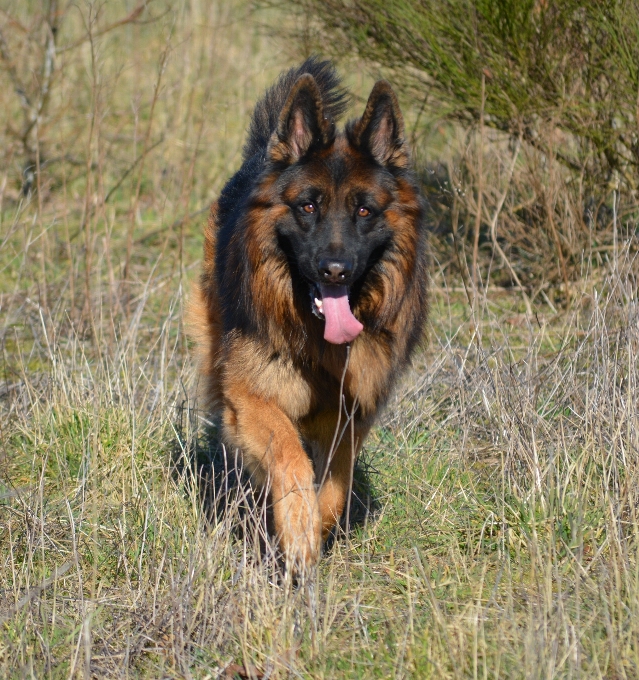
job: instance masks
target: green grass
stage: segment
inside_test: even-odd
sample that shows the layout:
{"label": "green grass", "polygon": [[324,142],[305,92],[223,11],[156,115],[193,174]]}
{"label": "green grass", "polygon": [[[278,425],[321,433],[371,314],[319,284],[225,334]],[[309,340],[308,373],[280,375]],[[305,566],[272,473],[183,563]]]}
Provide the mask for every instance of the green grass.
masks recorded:
{"label": "green grass", "polygon": [[[188,467],[172,465],[177,420],[168,395],[156,415],[149,411],[150,394],[132,401],[113,399],[127,379],[94,361],[88,391],[82,393],[82,366],[65,366],[63,382],[31,401],[32,412],[8,420],[3,431],[3,586],[6,596],[0,638],[4,674],[61,677],[90,669],[95,675],[208,676],[232,663],[306,677],[632,677],[636,674],[638,585],[635,503],[636,455],[632,448],[636,413],[623,407],[624,381],[637,379],[631,336],[610,355],[609,337],[598,315],[562,315],[552,328],[559,351],[540,353],[548,328],[532,326],[529,355],[513,362],[507,344],[495,348],[484,334],[486,356],[460,340],[469,323],[463,322],[451,345],[442,327],[466,311],[454,298],[449,308],[434,298],[431,340],[365,449],[370,489],[379,509],[335,543],[308,582],[295,588],[256,546],[253,523],[234,501],[208,526]],[[603,315],[621,312],[610,296],[599,310]],[[580,343],[561,342],[563,337],[585,336]],[[499,320],[488,318],[483,327],[489,331]],[[517,308],[517,298],[501,301]],[[574,327],[579,317],[591,325]],[[551,394],[554,405],[541,407]],[[467,356],[461,373],[459,355]],[[244,537],[235,530],[244,522]]]}
{"label": "green grass", "polygon": [[[0,676],[10,678],[136,677],[221,678],[230,667],[255,677],[350,678],[631,678],[639,676],[638,478],[639,473],[637,265],[629,242],[591,266],[571,289],[530,295],[532,315],[519,292],[489,288],[473,314],[450,265],[435,263],[428,339],[367,442],[355,486],[359,498],[373,509],[366,517],[356,501],[349,533],[340,532],[310,578],[297,585],[283,574],[243,496],[244,487],[220,497],[217,514],[211,512],[206,445],[191,460],[196,439],[206,444],[206,427],[192,401],[196,377],[182,323],[183,308],[200,260],[205,213],[179,220],[207,206],[236,166],[252,102],[281,69],[296,60],[262,29],[288,20],[272,10],[255,15],[242,3],[156,4],[158,20],[145,25],[128,24],[98,40],[97,79],[92,85],[89,47],[65,53],[41,136],[48,155],[71,150],[89,164],[57,163],[43,170],[41,196],[20,199],[20,155],[5,123],[20,121],[19,106],[0,63],[5,167],[0,173],[0,459]],[[163,138],[138,176],[135,167],[107,202],[105,197],[137,157],[148,123],[152,142]],[[168,40],[170,53],[153,117],[150,113],[156,67]],[[85,34],[79,14],[65,15],[62,45]],[[13,3],[7,11],[27,27],[39,16],[29,3]],[[121,7],[109,4],[98,27],[119,19]],[[85,116],[102,111],[90,145]],[[360,98],[371,83],[353,75],[348,79]],[[126,281],[127,234],[132,224],[133,245]],[[20,32],[10,35],[10,49],[19,49]],[[95,208],[83,226],[86,201]]]}

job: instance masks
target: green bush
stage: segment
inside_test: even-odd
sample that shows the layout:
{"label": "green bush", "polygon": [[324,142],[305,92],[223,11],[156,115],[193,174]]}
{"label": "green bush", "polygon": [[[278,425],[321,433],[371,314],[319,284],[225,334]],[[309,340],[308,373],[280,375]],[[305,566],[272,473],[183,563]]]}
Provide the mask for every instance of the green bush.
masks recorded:
{"label": "green bush", "polygon": [[[422,101],[432,92],[445,107],[448,117],[468,124],[479,120],[483,102],[486,125],[521,136],[526,142],[541,147],[540,128],[549,123],[574,136],[576,143],[558,152],[562,163],[596,181],[618,174],[621,181],[635,189],[639,154],[638,122],[639,56],[639,3],[635,0],[562,0],[558,2],[543,0],[303,0],[294,4],[305,17],[316,17],[320,30],[331,38],[321,41],[321,48],[340,54],[354,53],[393,71],[393,77],[400,87]],[[482,98],[482,80],[486,91]]]}

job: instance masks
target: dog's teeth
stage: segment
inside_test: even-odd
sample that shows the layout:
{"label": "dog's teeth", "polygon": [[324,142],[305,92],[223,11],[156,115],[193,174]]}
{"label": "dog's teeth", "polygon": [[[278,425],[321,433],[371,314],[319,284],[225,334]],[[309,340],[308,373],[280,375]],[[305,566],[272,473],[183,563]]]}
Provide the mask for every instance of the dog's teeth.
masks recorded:
{"label": "dog's teeth", "polygon": [[322,312],[323,302],[321,299],[315,298],[314,297],[314,301],[319,311]]}

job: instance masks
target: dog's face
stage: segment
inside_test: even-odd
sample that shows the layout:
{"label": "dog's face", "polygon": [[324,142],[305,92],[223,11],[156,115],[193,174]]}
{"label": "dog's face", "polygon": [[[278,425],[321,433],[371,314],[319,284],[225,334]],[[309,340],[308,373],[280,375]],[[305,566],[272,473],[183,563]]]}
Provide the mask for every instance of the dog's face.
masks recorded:
{"label": "dog's face", "polygon": [[271,163],[282,168],[273,189],[277,199],[288,210],[282,210],[275,226],[279,244],[292,265],[308,284],[310,296],[309,304],[316,315],[326,320],[324,339],[335,344],[350,342],[362,329],[362,325],[351,313],[353,291],[361,290],[367,275],[383,255],[395,235],[391,210],[398,199],[397,172],[408,165],[408,156],[403,131],[403,122],[395,96],[387,82],[381,81],[374,86],[362,118],[348,125],[345,133],[336,135],[332,125],[323,117],[320,93],[313,78],[306,74],[297,81],[280,116],[278,127],[271,140],[268,151]]}
{"label": "dog's face", "polygon": [[362,276],[373,253],[384,245],[393,234],[385,220],[385,211],[393,199],[393,177],[360,153],[355,153],[340,136],[329,153],[316,155],[300,166],[283,174],[280,181],[282,200],[291,210],[277,226],[278,234],[288,243],[300,271],[309,282],[317,285],[324,283],[350,286]]}

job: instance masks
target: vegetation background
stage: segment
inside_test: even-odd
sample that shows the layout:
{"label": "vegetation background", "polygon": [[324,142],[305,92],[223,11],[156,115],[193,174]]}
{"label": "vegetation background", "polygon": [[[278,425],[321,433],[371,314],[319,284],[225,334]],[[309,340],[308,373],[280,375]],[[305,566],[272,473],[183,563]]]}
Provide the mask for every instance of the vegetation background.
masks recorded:
{"label": "vegetation background", "polygon": [[[0,5],[0,673],[4,677],[242,677],[631,678],[639,676],[639,428],[636,180],[639,4],[631,0],[607,3],[491,0],[387,3],[332,0],[253,5],[243,0],[120,0],[116,2],[3,0]],[[431,201],[433,260],[431,321],[423,348],[367,444],[356,478],[351,516],[308,581],[295,585],[283,575],[229,456],[215,446],[215,431],[193,401],[195,377],[181,321],[190,281],[197,275],[206,209],[238,164],[252,105],[277,74],[313,51],[334,55],[354,94],[351,115],[360,113],[374,77],[389,77],[399,90],[418,168]]]}

